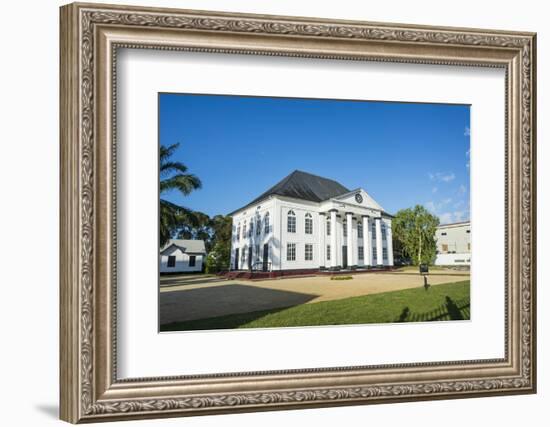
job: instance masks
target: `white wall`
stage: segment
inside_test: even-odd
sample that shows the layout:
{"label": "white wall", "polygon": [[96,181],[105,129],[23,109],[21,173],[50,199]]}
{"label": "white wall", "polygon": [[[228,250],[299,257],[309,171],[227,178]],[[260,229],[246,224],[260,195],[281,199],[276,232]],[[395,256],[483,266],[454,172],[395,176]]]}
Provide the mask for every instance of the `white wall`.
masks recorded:
{"label": "white wall", "polygon": [[435,262],[435,265],[443,266],[462,265],[470,265],[471,259],[471,253],[458,253],[456,254],[437,254]]}
{"label": "white wall", "polygon": [[[279,232],[281,245],[281,249],[279,250],[282,270],[303,269],[317,269],[319,266],[319,240],[318,236],[319,228],[319,204],[305,201],[298,203],[289,200],[277,199],[276,204],[276,208],[281,219]],[[289,233],[287,229],[287,217],[290,210],[294,212],[296,216],[296,233]],[[287,243],[296,243],[296,261],[287,261]],[[311,214],[313,221],[313,234],[305,234],[305,217],[307,213]],[[305,260],[305,244],[313,244],[313,260]]]}
{"label": "white wall", "polygon": [[453,226],[445,226],[438,228],[436,232],[437,250],[444,253],[443,249],[443,245],[447,245],[447,252],[465,253],[470,251],[471,235],[470,231],[471,231],[470,223],[464,224]]}
{"label": "white wall", "polygon": [[[2,63],[0,84],[2,121],[0,128],[0,189],[3,207],[0,221],[1,297],[0,321],[2,325],[3,350],[0,365],[2,412],[3,424],[13,426],[36,426],[63,425],[57,418],[58,384],[58,137],[58,7],[62,2],[50,0],[7,2],[2,7]],[[538,242],[550,234],[549,222],[541,220],[550,216],[549,195],[550,169],[541,166],[550,162],[550,125],[543,118],[550,116],[550,96],[547,77],[550,73],[550,34],[544,2],[534,0],[481,2],[477,0],[454,2],[395,0],[391,2],[361,2],[350,0],[312,2],[291,0],[264,1],[226,0],[110,0],[119,3],[292,15],[304,15],[334,18],[538,31],[538,85],[539,193]],[[548,369],[550,356],[550,313],[545,307],[550,300],[548,263],[540,262],[538,277],[539,395],[534,395],[307,410],[273,412],[152,421],[139,421],[110,425],[139,426],[185,426],[189,427],[311,425],[322,426],[367,424],[389,426],[402,425],[405,419],[408,427],[497,425],[502,427],[524,425],[545,426],[550,402],[550,373]],[[21,256],[28,242],[27,237],[40,244],[41,251],[29,270],[27,258]],[[539,260],[548,257],[548,249],[539,244]]]}
{"label": "white wall", "polygon": [[[248,249],[252,247],[253,263],[259,261],[263,261],[263,247],[267,242],[269,246],[268,261],[273,263],[278,261],[278,255],[274,247],[275,225],[275,205],[273,199],[268,199],[239,212],[232,216],[233,224],[231,258],[231,268],[233,271],[235,264],[235,250],[239,248],[239,269],[244,270],[248,269],[248,260],[249,254]],[[265,233],[265,216],[269,212],[269,232]],[[258,217],[260,220],[260,234],[256,233]],[[254,225],[252,236],[249,234],[251,219]],[[243,238],[243,227],[246,223],[246,234]],[[259,255],[256,251],[256,247],[259,247]],[[237,231],[241,232],[237,237]],[[243,250],[245,254],[245,258],[243,258]]]}
{"label": "white wall", "polygon": [[[199,272],[202,270],[203,260],[203,255],[195,254],[191,254],[191,256],[195,256],[195,265],[190,267],[189,262],[190,255],[184,252],[180,249],[174,246],[171,247],[165,250],[160,256],[160,262],[159,271],[162,273],[189,272]],[[168,267],[168,256],[175,256],[176,258],[174,267]]]}

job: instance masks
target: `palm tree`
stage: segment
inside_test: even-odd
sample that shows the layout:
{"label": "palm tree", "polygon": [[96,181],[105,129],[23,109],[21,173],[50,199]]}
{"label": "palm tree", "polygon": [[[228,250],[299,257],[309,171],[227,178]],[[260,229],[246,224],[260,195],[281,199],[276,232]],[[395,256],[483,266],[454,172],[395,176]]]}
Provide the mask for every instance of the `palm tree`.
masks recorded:
{"label": "palm tree", "polygon": [[[181,162],[169,160],[179,146],[179,142],[168,146],[161,145],[160,150],[160,195],[170,190],[177,190],[184,195],[188,195],[194,190],[201,188],[202,184],[198,177],[187,172],[188,168]],[[160,197],[160,221],[159,230],[161,247],[169,240],[174,230],[183,222],[194,224],[196,219],[193,211],[185,207],[179,206]]]}

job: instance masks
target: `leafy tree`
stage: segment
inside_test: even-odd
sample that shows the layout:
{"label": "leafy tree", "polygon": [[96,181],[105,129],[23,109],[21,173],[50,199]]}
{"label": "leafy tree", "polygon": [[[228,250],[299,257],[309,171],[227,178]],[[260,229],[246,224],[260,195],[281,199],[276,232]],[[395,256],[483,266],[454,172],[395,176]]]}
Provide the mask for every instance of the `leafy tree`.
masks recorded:
{"label": "leafy tree", "polygon": [[396,242],[396,247],[400,250],[403,257],[409,257],[415,266],[422,263],[433,264],[436,254],[436,244],[435,235],[436,229],[439,224],[439,219],[422,206],[417,205],[413,208],[405,209],[398,211],[392,222],[393,235]]}
{"label": "leafy tree", "polygon": [[201,188],[202,184],[199,178],[192,174],[188,173],[188,169],[183,163],[176,161],[170,159],[179,146],[179,143],[168,146],[160,146],[160,222],[159,230],[161,247],[167,242],[178,228],[180,228],[182,223],[192,224],[190,225],[198,224],[198,219],[192,210],[182,206],[177,205],[162,198],[162,195],[171,190],[176,190],[183,195],[187,195],[197,189]]}
{"label": "leafy tree", "polygon": [[230,246],[225,242],[221,241],[216,243],[210,252],[208,253],[206,261],[206,273],[216,273],[228,269],[230,260],[229,256],[230,254]]}
{"label": "leafy tree", "polygon": [[212,246],[216,243],[220,242],[224,242],[230,246],[232,235],[232,218],[229,216],[219,215],[215,215],[211,220],[212,238],[211,242]]}
{"label": "leafy tree", "polygon": [[232,218],[228,216],[216,215],[211,219],[210,223],[212,236],[210,241],[207,244],[208,256],[206,262],[206,272],[210,273],[217,272],[228,269],[230,260],[232,229]]}
{"label": "leafy tree", "polygon": [[[210,218],[208,215],[201,212],[194,212],[191,222],[188,218],[183,218],[176,232],[178,238],[183,239],[204,240],[207,244],[211,237]],[[209,246],[205,249],[209,250]]]}

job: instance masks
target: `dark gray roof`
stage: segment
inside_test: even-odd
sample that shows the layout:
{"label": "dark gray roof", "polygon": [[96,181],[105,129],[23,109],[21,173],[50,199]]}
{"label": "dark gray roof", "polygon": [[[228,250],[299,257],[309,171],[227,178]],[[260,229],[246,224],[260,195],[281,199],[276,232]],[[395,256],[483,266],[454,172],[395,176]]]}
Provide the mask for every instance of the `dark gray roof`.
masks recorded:
{"label": "dark gray roof", "polygon": [[279,195],[302,200],[306,200],[316,202],[320,202],[351,191],[339,183],[333,180],[297,170],[296,170],[248,204],[244,207],[252,205],[272,195]]}
{"label": "dark gray roof", "polygon": [[163,252],[168,248],[174,245],[181,249],[183,252],[188,253],[206,254],[205,245],[204,240],[192,240],[174,239],[170,239],[160,251]]}

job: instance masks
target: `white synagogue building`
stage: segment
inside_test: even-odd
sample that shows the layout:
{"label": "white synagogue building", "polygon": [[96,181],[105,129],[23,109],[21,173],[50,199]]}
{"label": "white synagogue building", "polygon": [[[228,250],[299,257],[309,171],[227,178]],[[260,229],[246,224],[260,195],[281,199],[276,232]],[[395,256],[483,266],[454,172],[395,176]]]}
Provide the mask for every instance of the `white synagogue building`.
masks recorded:
{"label": "white synagogue building", "polygon": [[336,181],[300,171],[296,170],[248,204],[231,213],[233,227],[230,270],[269,271],[273,275],[298,274],[323,270],[350,270],[387,267],[393,266],[392,230],[392,217],[363,189],[359,188],[351,191]]}

